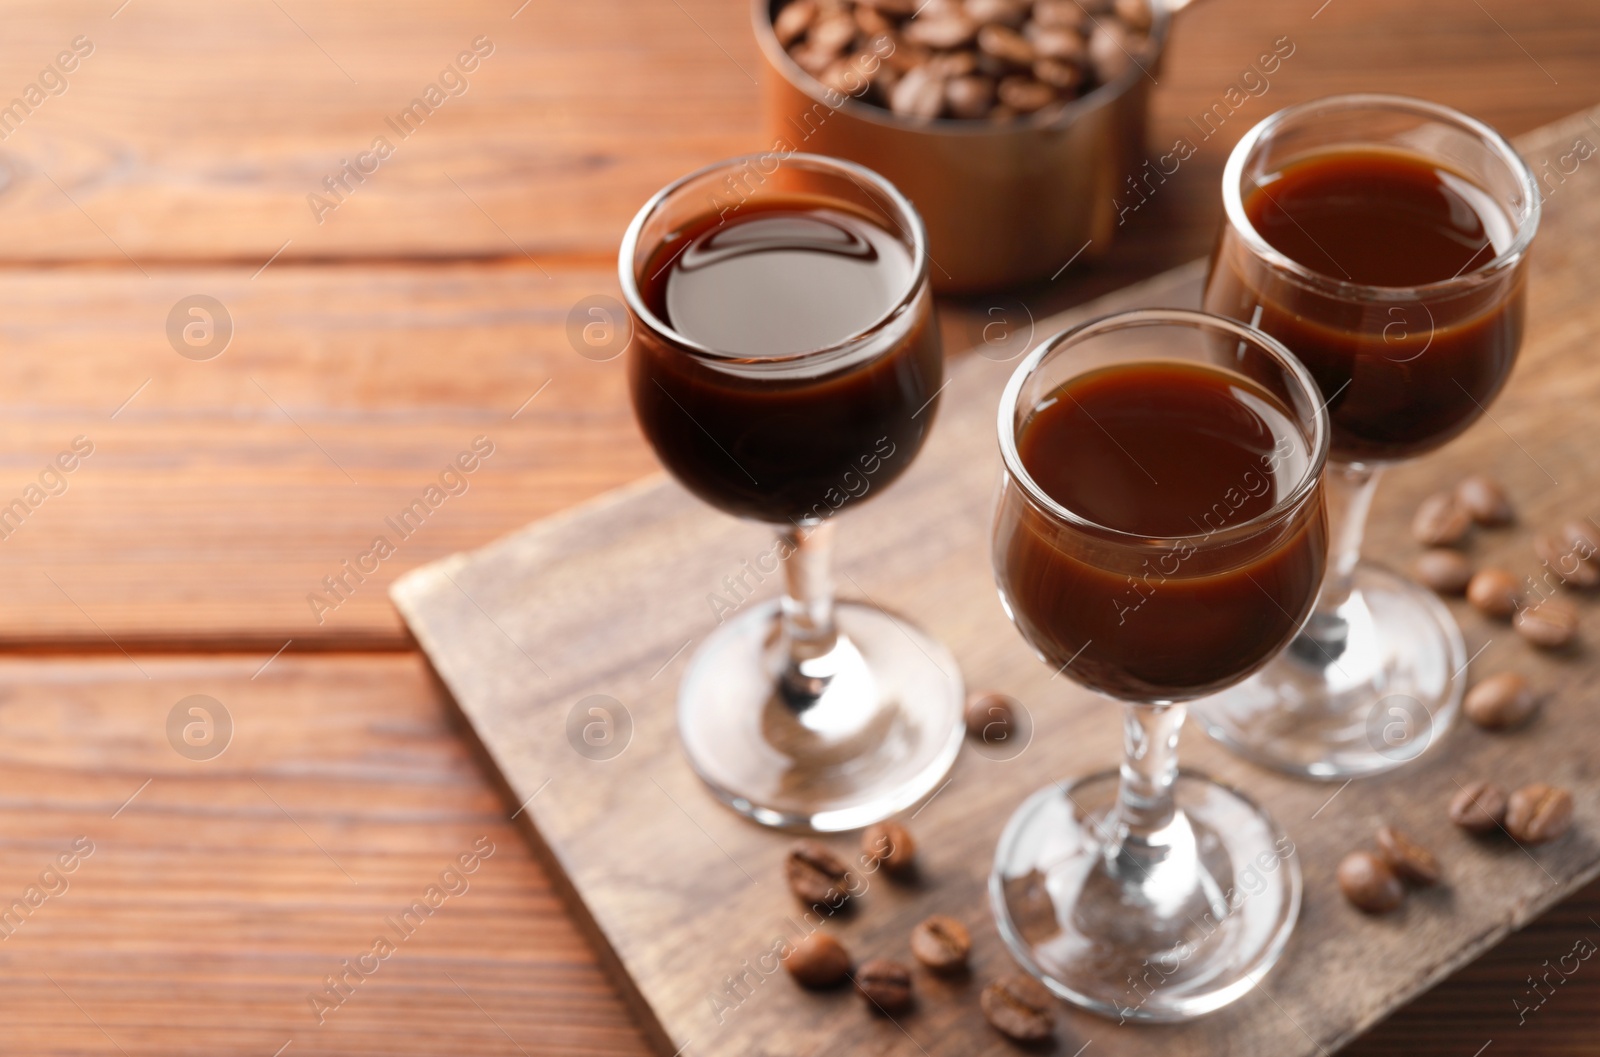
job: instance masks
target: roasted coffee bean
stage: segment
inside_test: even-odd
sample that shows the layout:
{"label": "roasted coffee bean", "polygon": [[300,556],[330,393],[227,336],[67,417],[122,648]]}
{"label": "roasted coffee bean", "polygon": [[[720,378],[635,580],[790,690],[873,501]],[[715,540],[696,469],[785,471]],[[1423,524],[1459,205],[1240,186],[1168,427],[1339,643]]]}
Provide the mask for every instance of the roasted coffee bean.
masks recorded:
{"label": "roasted coffee bean", "polygon": [[[921,121],[941,117],[1002,123],[1027,113],[1053,113],[1091,87],[1120,76],[1148,47],[1152,13],[1149,0],[919,0],[792,0],[773,17],[774,33],[796,63],[830,89]],[[977,74],[989,80],[953,82]]]}
{"label": "roasted coffee bean", "polygon": [[1010,739],[1016,731],[1016,716],[1018,704],[1014,699],[1004,694],[992,693],[973,694],[968,700],[965,713],[966,728],[968,736],[990,745],[1000,744]]}
{"label": "roasted coffee bean", "polygon": [[1148,32],[1153,26],[1153,13],[1147,0],[1115,0],[1113,7],[1114,12],[1128,28],[1136,32]]}
{"label": "roasted coffee bean", "polygon": [[1600,530],[1590,520],[1573,520],[1563,526],[1562,535],[1575,555],[1585,561],[1600,561]]}
{"label": "roasted coffee bean", "polygon": [[1037,1042],[1050,1036],[1055,1028],[1054,1000],[1051,994],[1032,977],[1018,974],[1003,978],[987,986],[980,995],[980,1006],[988,1023],[1003,1035],[1020,1042]]}
{"label": "roasted coffee bean", "polygon": [[792,947],[783,961],[784,966],[797,982],[808,988],[823,988],[836,985],[848,976],[851,966],[851,959],[845,947],[831,935],[818,931],[802,939]]}
{"label": "roasted coffee bean", "polygon": [[1511,728],[1526,722],[1536,709],[1537,699],[1526,677],[1514,672],[1502,672],[1479,682],[1464,696],[1463,711],[1472,722],[1485,729],[1496,730]]}
{"label": "roasted coffee bean", "polygon": [[959,48],[971,43],[978,31],[978,24],[959,11],[948,14],[939,14],[925,11],[904,24],[903,32],[907,40],[925,47],[944,50]]}
{"label": "roasted coffee bean", "polygon": [[980,51],[1012,66],[1020,68],[1030,68],[1037,56],[1033,45],[1017,31],[1001,25],[986,25],[977,33],[977,44]]}
{"label": "roasted coffee bean", "polygon": [[974,75],[953,77],[945,84],[945,99],[947,108],[953,117],[968,119],[982,118],[988,114],[995,100],[996,88],[994,80],[988,76]]}
{"label": "roasted coffee bean", "polygon": [[814,53],[836,57],[844,52],[855,39],[858,29],[853,18],[846,14],[839,13],[821,16],[811,28],[807,36],[807,46]]}
{"label": "roasted coffee bean", "polygon": [[880,1012],[891,1015],[903,1012],[911,1006],[913,995],[910,971],[903,964],[887,959],[873,959],[862,964],[856,971],[855,984],[870,1006]]}
{"label": "roasted coffee bean", "polygon": [[1438,883],[1441,874],[1437,858],[1428,850],[1394,827],[1385,825],[1377,831],[1376,840],[1380,856],[1393,872],[1401,878],[1416,885],[1429,886]]}
{"label": "roasted coffee bean", "polygon": [[1137,62],[1136,50],[1141,46],[1117,23],[1101,19],[1090,34],[1087,47],[1088,62],[1100,83],[1109,83],[1120,77]]}
{"label": "roasted coffee bean", "polygon": [[1089,23],[1086,11],[1076,0],[1036,0],[1033,10],[1032,21],[1041,26],[1048,26],[1079,30],[1086,29]]}
{"label": "roasted coffee bean", "polygon": [[1022,0],[964,0],[963,9],[966,15],[979,23],[1004,25],[1013,28],[1019,27],[1027,17],[1029,11],[1028,4]]}
{"label": "roasted coffee bean", "polygon": [[1472,517],[1452,493],[1436,493],[1424,499],[1415,512],[1411,527],[1412,534],[1417,541],[1428,546],[1449,546],[1458,543],[1465,538],[1472,524]]}
{"label": "roasted coffee bean", "polygon": [[1088,57],[1086,40],[1074,30],[1058,27],[1038,27],[1031,29],[1026,38],[1032,44],[1037,56],[1080,65],[1086,64]]}
{"label": "roasted coffee bean", "polygon": [[1048,58],[1041,58],[1033,64],[1032,71],[1036,79],[1055,88],[1065,96],[1069,96],[1083,83],[1084,77],[1083,68],[1076,64]]}
{"label": "roasted coffee bean", "polygon": [[1538,844],[1553,841],[1563,835],[1571,825],[1573,810],[1573,799],[1567,791],[1542,783],[1535,783],[1517,790],[1509,797],[1504,825],[1513,838],[1524,844]]}
{"label": "roasted coffee bean", "polygon": [[926,61],[927,69],[941,79],[971,75],[976,71],[976,54],[971,51],[958,51],[933,55]]}
{"label": "roasted coffee bean", "polygon": [[1446,548],[1432,548],[1422,554],[1414,564],[1414,574],[1419,581],[1439,594],[1460,595],[1464,593],[1472,577],[1472,568],[1468,559],[1457,550]]}
{"label": "roasted coffee bean", "polygon": [[1516,613],[1521,597],[1518,582],[1512,574],[1500,568],[1486,568],[1474,574],[1467,586],[1467,599],[1477,609],[1486,615],[1499,619],[1509,619]]}
{"label": "roasted coffee bean", "polygon": [[969,931],[958,921],[945,915],[933,915],[918,924],[911,934],[910,947],[915,958],[930,969],[942,972],[951,972],[965,967],[971,950]]}
{"label": "roasted coffee bean", "polygon": [[867,82],[860,72],[859,68],[855,67],[850,60],[838,60],[831,64],[818,76],[818,80],[825,86],[842,95],[855,95],[866,86]]}
{"label": "roasted coffee bean", "polygon": [[1365,912],[1373,914],[1385,913],[1399,907],[1404,895],[1403,887],[1392,869],[1380,858],[1367,851],[1356,851],[1347,855],[1337,867],[1337,881],[1344,896],[1355,906]]}
{"label": "roasted coffee bean", "polygon": [[1572,546],[1562,537],[1549,533],[1539,533],[1534,538],[1534,551],[1541,562],[1557,576],[1564,585],[1575,588],[1590,589],[1600,585],[1600,567],[1582,559]]}
{"label": "roasted coffee bean", "polygon": [[814,0],[794,0],[782,8],[774,19],[773,27],[779,43],[786,48],[807,32],[817,15],[817,5]]}
{"label": "roasted coffee bean", "polygon": [[1515,629],[1529,642],[1543,649],[1558,649],[1570,643],[1576,634],[1578,621],[1577,611],[1571,605],[1552,599],[1517,611],[1513,622]]}
{"label": "roasted coffee bean", "polygon": [[881,866],[891,874],[904,874],[915,865],[916,844],[909,830],[899,822],[887,820],[869,826],[863,833],[861,844],[863,856],[869,863]]}
{"label": "roasted coffee bean", "polygon": [[1473,832],[1488,832],[1498,829],[1504,821],[1507,807],[1507,797],[1503,790],[1494,784],[1482,781],[1474,781],[1464,786],[1451,802],[1449,809],[1449,816],[1452,822],[1458,826]]}
{"label": "roasted coffee bean", "polygon": [[802,840],[793,845],[786,859],[786,876],[791,889],[802,902],[809,904],[822,904],[830,907],[843,906],[848,897],[849,868],[829,847],[814,840]]}
{"label": "roasted coffee bean", "polygon": [[892,36],[896,29],[896,24],[875,8],[868,6],[857,6],[852,13],[861,32],[869,38],[875,38],[887,35]]}
{"label": "roasted coffee bean", "polygon": [[1514,517],[1514,511],[1504,490],[1498,483],[1486,475],[1476,474],[1466,478],[1459,483],[1455,491],[1457,502],[1476,523],[1488,526],[1498,526],[1510,523]]}
{"label": "roasted coffee bean", "polygon": [[1047,85],[1026,76],[1010,76],[1000,81],[997,90],[998,97],[1002,103],[1021,113],[1030,113],[1038,110],[1050,103],[1056,98],[1055,92]]}
{"label": "roasted coffee bean", "polygon": [[890,107],[892,111],[903,116],[927,119],[936,118],[944,108],[944,82],[925,65],[911,68],[896,84],[890,94]]}

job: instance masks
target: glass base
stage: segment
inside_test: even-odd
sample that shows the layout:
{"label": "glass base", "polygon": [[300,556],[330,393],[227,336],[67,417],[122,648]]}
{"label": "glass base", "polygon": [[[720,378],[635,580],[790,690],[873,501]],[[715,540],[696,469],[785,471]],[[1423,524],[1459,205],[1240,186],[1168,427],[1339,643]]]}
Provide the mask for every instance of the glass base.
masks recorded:
{"label": "glass base", "polygon": [[861,603],[840,602],[834,612],[841,640],[827,659],[832,674],[821,693],[798,706],[778,688],[788,655],[778,602],[765,603],[723,624],[696,650],[680,689],[678,715],[680,740],[693,768],[721,800],[763,825],[830,833],[865,826],[908,808],[933,791],[953,765],[965,734],[963,685],[956,662],[943,646],[900,617]]}
{"label": "glass base", "polygon": [[1319,631],[1315,619],[1291,646],[1250,679],[1215,696],[1191,704],[1191,712],[1211,736],[1253,762],[1298,776],[1336,780],[1383,772],[1413,760],[1448,729],[1458,713],[1464,687],[1467,656],[1460,630],[1448,610],[1430,591],[1383,567],[1362,562],[1356,569],[1351,599],[1337,611],[1343,620]]}
{"label": "glass base", "polygon": [[1165,859],[1150,865],[1106,854],[1121,780],[1115,770],[1038,791],[1013,815],[1000,839],[989,892],[1001,935],[1020,964],[1063,999],[1117,1021],[1175,1022],[1212,1011],[1246,994],[1277,960],[1298,918],[1302,877],[1293,844],[1264,812],[1241,794],[1200,775],[1182,771],[1172,787],[1181,816],[1170,826],[1178,835]]}

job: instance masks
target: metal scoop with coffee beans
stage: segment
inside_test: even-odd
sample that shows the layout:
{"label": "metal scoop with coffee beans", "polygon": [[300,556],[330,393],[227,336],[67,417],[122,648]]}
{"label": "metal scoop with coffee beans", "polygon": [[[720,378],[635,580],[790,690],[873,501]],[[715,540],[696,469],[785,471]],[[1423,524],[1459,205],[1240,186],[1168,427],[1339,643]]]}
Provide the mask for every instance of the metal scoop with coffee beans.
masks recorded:
{"label": "metal scoop with coffee beans", "polygon": [[[774,17],[774,33],[796,63],[828,87],[907,118],[1009,121],[1031,114],[1047,115],[1147,61],[1153,16],[1147,0],[791,0]],[[863,91],[861,71],[869,71]]]}

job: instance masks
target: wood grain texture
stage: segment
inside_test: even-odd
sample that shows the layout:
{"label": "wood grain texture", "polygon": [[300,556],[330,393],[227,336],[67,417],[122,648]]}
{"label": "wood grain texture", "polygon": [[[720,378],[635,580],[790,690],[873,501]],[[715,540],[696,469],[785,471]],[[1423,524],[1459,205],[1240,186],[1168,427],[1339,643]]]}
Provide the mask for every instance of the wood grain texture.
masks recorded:
{"label": "wood grain texture", "polygon": [[[97,440],[97,455],[0,550],[0,649],[56,657],[0,661],[0,809],[5,816],[0,892],[13,899],[78,834],[97,842],[71,888],[0,945],[0,1050],[22,1054],[249,1054],[298,1053],[645,1054],[647,1046],[512,831],[460,746],[414,657],[297,657],[301,650],[407,645],[381,594],[392,572],[485,539],[648,472],[614,368],[570,355],[561,324],[575,297],[613,290],[611,255],[624,223],[645,196],[686,169],[757,145],[755,72],[741,0],[415,3],[197,5],[176,0],[24,0],[8,5],[0,47],[0,106],[79,33],[96,43],[69,86],[0,143],[0,317],[5,319],[0,496],[14,496],[77,430]],[[949,348],[979,343],[996,307],[1016,326],[1205,252],[1214,233],[1222,158],[1250,121],[1276,106],[1337,90],[1410,90],[1463,108],[1515,134],[1600,98],[1600,9],[1582,0],[1511,3],[1208,0],[1186,12],[1156,91],[1151,143],[1161,144],[1236,79],[1267,36],[1290,32],[1300,49],[1272,86],[1133,215],[1110,256],[1029,291],[943,307]],[[1510,1002],[1600,918],[1600,886],[1591,886],[1353,1044],[1363,1054],[1504,1054],[1591,1053],[1600,978],[1591,961],[1519,1027]],[[321,626],[311,621],[302,596],[396,500],[410,500],[469,429],[495,423],[546,378],[553,379],[471,487]],[[313,983],[370,941],[374,923],[417,895],[455,853],[486,832],[498,848],[467,894],[318,1029],[304,1004]],[[471,83],[319,226],[305,198],[479,33],[497,45]],[[209,291],[243,314],[238,344],[209,365],[180,360],[167,348],[163,324],[176,297]],[[162,729],[174,699],[195,691],[227,701],[240,725],[228,753],[203,765],[175,756]],[[1493,456],[1527,503],[1560,506],[1501,444]],[[251,376],[364,484],[355,489],[268,400]],[[1479,553],[1530,561],[1519,536],[1482,538]],[[196,658],[184,649],[253,649],[250,658]],[[1559,374],[1541,382],[1536,397],[1567,397]],[[253,682],[258,664],[292,636],[295,643]],[[123,658],[104,631],[130,647],[150,681]],[[1584,334],[1544,335],[1580,355]],[[147,778],[154,779],[115,820],[108,816]],[[108,415],[148,378],[152,381],[112,422]],[[363,883],[352,887],[312,837]]]}
{"label": "wood grain texture", "polygon": [[[15,261],[101,260],[131,271],[183,260],[242,261],[252,270],[281,249],[280,261],[388,257],[536,257],[554,271],[568,258],[606,259],[638,204],[669,179],[716,158],[760,148],[756,57],[746,0],[588,0],[578,3],[308,3],[303,0],[209,7],[178,0],[138,0],[122,9],[103,0],[26,0],[10,5],[0,53],[0,102],[18,95],[69,41],[82,34],[95,44],[60,96],[51,96],[0,145],[4,168],[0,210],[7,232],[0,259]],[[1213,234],[1217,179],[1228,148],[1256,120],[1278,106],[1340,91],[1401,91],[1437,98],[1516,134],[1592,103],[1600,94],[1600,11],[1585,0],[1381,3],[1377,0],[1296,0],[1268,5],[1248,0],[1209,0],[1184,12],[1160,78],[1150,141],[1165,150],[1189,117],[1212,105],[1273,39],[1288,34],[1298,47],[1266,92],[1233,118],[1128,226],[1129,252],[1095,267],[1129,281],[1125,266],[1144,264],[1144,275],[1198,255]],[[471,41],[484,35],[495,45],[460,96],[452,96],[332,213],[317,223],[306,197],[374,138]]]}
{"label": "wood grain texture", "polygon": [[[300,1054],[453,1054],[637,1057],[645,1052],[633,1024],[463,745],[417,657],[285,658],[262,670],[259,657],[109,658],[75,662],[0,659],[0,906],[14,917],[0,926],[0,1050],[15,1055],[247,1055]],[[228,710],[234,729],[224,752],[208,761],[182,757],[168,740],[168,713],[191,694],[207,694]],[[389,936],[396,949],[319,1021],[309,1001],[380,937]],[[445,896],[410,937],[400,941],[386,921],[428,895],[434,884]],[[39,877],[81,837],[93,848],[70,873]],[[474,848],[493,847],[473,873],[441,880],[441,874]],[[23,916],[11,905],[32,887],[50,895]]]}
{"label": "wood grain texture", "polygon": [[[1042,670],[999,611],[987,563],[988,502],[996,472],[991,411],[1011,367],[977,356],[956,364],[929,447],[892,491],[846,518],[840,569],[855,592],[918,620],[956,653],[969,685],[1002,689],[1027,703],[1037,724],[1031,750],[1003,764],[966,752],[948,788],[920,810],[926,880],[913,891],[876,881],[856,916],[834,926],[859,957],[902,954],[911,924],[935,910],[965,919],[976,935],[974,983],[951,985],[921,975],[922,1008],[898,1023],[868,1018],[848,994],[819,999],[796,991],[781,974],[729,994],[730,979],[794,929],[795,904],[777,878],[786,840],[723,811],[688,769],[673,743],[673,696],[685,644],[703,638],[717,622],[706,599],[724,575],[766,546],[761,529],[717,516],[668,482],[638,488],[404,577],[393,590],[398,605],[518,800],[545,783],[583,785],[582,799],[540,798],[528,811],[550,855],[584,900],[579,911],[628,971],[627,987],[665,1054],[687,1044],[704,1054],[824,1053],[848,1044],[874,1054],[1007,1052],[975,1014],[975,988],[1010,965],[988,920],[982,891],[996,833],[1019,800],[1051,779],[1098,770],[1115,761],[1120,733],[1104,703]],[[1548,696],[1538,723],[1510,737],[1459,728],[1413,766],[1341,789],[1259,773],[1195,736],[1186,743],[1187,763],[1247,789],[1271,807],[1297,843],[1306,876],[1306,909],[1283,962],[1256,992],[1212,1017],[1181,1028],[1118,1028],[1088,1015],[1068,1014],[1058,1049],[1067,1053],[1092,1040],[1104,1052],[1312,1054],[1341,1045],[1600,872],[1600,845],[1592,828],[1600,792],[1587,713],[1595,656],[1588,640],[1563,657],[1538,656],[1502,626],[1460,613],[1478,674],[1510,666],[1528,669]],[[1494,413],[1442,452],[1395,470],[1374,511],[1373,553],[1409,556],[1403,529],[1419,496],[1483,468],[1508,482],[1526,526],[1595,513],[1600,477],[1589,438],[1571,427],[1600,394],[1600,376],[1587,349],[1600,322],[1588,287],[1600,170],[1580,168],[1548,205],[1530,290],[1529,328],[1518,369]],[[1562,842],[1532,851],[1468,838],[1442,820],[1458,780],[1482,773],[1513,787],[1539,778],[1572,788],[1580,822]],[[1446,860],[1449,886],[1413,896],[1400,914],[1366,920],[1337,895],[1333,866],[1386,820],[1425,835]],[[633,715],[630,750],[603,764],[583,758],[566,742],[564,722],[577,701],[597,692],[618,699]],[[1091,314],[1135,305],[1196,303],[1202,268],[1197,263],[1091,305]],[[1527,530],[1481,535],[1476,554],[1526,572],[1534,568]],[[1587,114],[1527,138],[1533,155],[1594,132]],[[1597,606],[1587,598],[1582,607],[1592,640]]]}
{"label": "wood grain texture", "polygon": [[[0,584],[12,603],[0,618],[0,640],[12,645],[51,642],[134,649],[176,642],[272,652],[292,637],[298,650],[326,644],[399,647],[406,641],[383,590],[395,571],[468,547],[646,473],[653,467],[632,423],[620,362],[594,362],[577,354],[566,338],[567,312],[579,298],[615,287],[609,273],[579,272],[552,279],[515,264],[380,268],[275,267],[258,276],[180,271],[132,281],[109,271],[0,273],[7,333],[27,353],[0,364],[0,506],[19,496],[57,453],[80,435],[95,447],[65,484],[0,541]],[[172,304],[196,291],[221,299],[233,319],[233,341],[218,358],[199,363],[174,353],[165,326]],[[494,448],[417,524],[392,525],[479,436]],[[357,582],[344,571],[382,535],[396,550]],[[343,599],[321,581],[344,577]],[[313,608],[313,593],[337,608]]]}
{"label": "wood grain texture", "polygon": [[[475,545],[640,476],[654,466],[631,421],[618,364],[576,356],[566,334],[567,315],[581,297],[617,294],[610,255],[629,214],[660,184],[697,164],[752,146],[756,90],[737,70],[747,42],[741,2],[530,4],[515,18],[490,5],[249,6],[223,14],[169,0],[138,0],[111,20],[103,4],[14,4],[0,48],[0,103],[81,32],[97,49],[0,147],[8,182],[0,197],[7,235],[0,259],[96,261],[105,267],[0,270],[8,355],[0,369],[0,501],[16,497],[71,437],[91,437],[98,453],[22,530],[0,542],[0,649],[247,649],[404,648],[407,638],[381,593],[396,571]],[[1517,41],[1437,0],[1396,8],[1359,0],[1258,13],[1241,0],[1210,0],[1187,11],[1162,73],[1151,143],[1164,144],[1240,77],[1264,40],[1289,33],[1297,52],[1130,220],[1111,256],[1032,289],[944,306],[945,345],[957,351],[1049,314],[1205,251],[1216,224],[1220,167],[1233,140],[1274,106],[1360,86],[1428,93],[1516,132],[1600,96],[1600,68],[1580,60],[1599,48],[1600,10],[1567,1],[1492,13]],[[498,44],[463,95],[451,98],[373,178],[305,238],[294,233],[306,188],[423,83],[481,25]],[[481,430],[500,445],[480,476],[320,623],[307,599]],[[234,343],[216,360],[196,363],[174,354],[165,327],[177,300],[201,292],[220,299],[235,321]],[[451,264],[370,263],[387,254],[497,258]],[[512,422],[509,414],[548,380],[549,388]],[[345,268],[293,264],[302,258],[354,261]]]}

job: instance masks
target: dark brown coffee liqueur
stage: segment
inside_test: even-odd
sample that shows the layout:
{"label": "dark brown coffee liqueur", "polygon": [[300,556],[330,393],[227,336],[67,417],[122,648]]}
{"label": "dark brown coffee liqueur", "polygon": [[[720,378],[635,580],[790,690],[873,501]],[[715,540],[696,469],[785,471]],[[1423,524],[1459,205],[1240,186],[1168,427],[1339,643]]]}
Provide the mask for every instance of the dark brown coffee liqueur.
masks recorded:
{"label": "dark brown coffee liqueur", "polygon": [[901,242],[868,216],[799,196],[750,202],[726,216],[711,211],[664,241],[644,267],[640,285],[645,304],[685,345],[641,327],[629,353],[630,386],[639,425],[665,466],[696,495],[730,514],[776,523],[818,519],[882,490],[911,464],[935,416],[943,372],[940,340],[928,297],[909,298],[921,268]]}
{"label": "dark brown coffee liqueur", "polygon": [[1018,974],[1006,977],[987,986],[980,995],[980,1007],[988,1023],[1003,1035],[1020,1042],[1037,1042],[1049,1037],[1054,1032],[1054,997],[1037,981],[1029,976]]}
{"label": "dark brown coffee liqueur", "polygon": [[[1229,263],[1220,260],[1206,291],[1206,309],[1253,323],[1288,346],[1315,377],[1327,400],[1332,427],[1331,458],[1343,462],[1396,460],[1432,450],[1465,430],[1495,398],[1510,372],[1522,337],[1526,283],[1519,277],[1493,302],[1473,312],[1437,293],[1421,292],[1385,306],[1352,293],[1347,298],[1283,280],[1258,290]],[[1329,150],[1299,157],[1244,189],[1244,209],[1254,230],[1281,254],[1329,281],[1408,291],[1447,281],[1486,265],[1512,241],[1511,222],[1470,179],[1407,152],[1374,148]]]}
{"label": "dark brown coffee liqueur", "polygon": [[1016,444],[1022,465],[1041,490],[1073,514],[1111,530],[1142,536],[1198,539],[1144,564],[1154,575],[1140,583],[1127,570],[1104,567],[1102,552],[1061,535],[1054,522],[1026,512],[1013,533],[997,535],[996,571],[1009,611],[1027,639],[1056,667],[1072,665],[1078,682],[1127,700],[1186,700],[1231,684],[1266,662],[1292,638],[1316,596],[1326,561],[1326,524],[1319,498],[1283,530],[1265,535],[1259,549],[1237,555],[1225,569],[1205,566],[1205,534],[1240,526],[1268,513],[1295,485],[1295,462],[1286,454],[1300,450],[1294,421],[1274,396],[1242,376],[1201,364],[1155,361],[1103,367],[1075,377],[1040,400],[1018,432]]}
{"label": "dark brown coffee liqueur", "polygon": [[871,1008],[878,1012],[888,1015],[900,1014],[910,1008],[913,1000],[912,980],[910,970],[900,963],[887,959],[874,959],[861,964],[855,975],[855,985]]}
{"label": "dark brown coffee liqueur", "polygon": [[786,876],[791,890],[804,903],[838,909],[847,904],[850,877],[847,865],[825,845],[813,840],[803,840],[795,844],[790,850],[785,863]]}
{"label": "dark brown coffee liqueur", "polygon": [[783,961],[785,968],[798,983],[809,988],[824,988],[837,985],[848,976],[852,962],[846,948],[831,935],[818,931],[804,938],[793,946]]}
{"label": "dark brown coffee liqueur", "polygon": [[925,966],[937,972],[956,972],[966,967],[971,948],[971,940],[967,929],[959,921],[944,915],[933,915],[918,924],[910,936],[910,946],[914,957]]}

